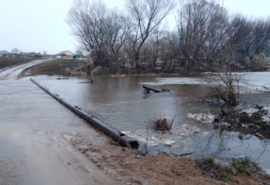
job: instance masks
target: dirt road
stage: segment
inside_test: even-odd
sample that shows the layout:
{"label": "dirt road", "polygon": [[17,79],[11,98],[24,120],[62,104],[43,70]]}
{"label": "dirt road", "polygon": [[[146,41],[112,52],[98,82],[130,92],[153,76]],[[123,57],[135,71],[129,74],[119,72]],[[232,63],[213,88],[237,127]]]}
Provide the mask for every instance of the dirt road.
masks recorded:
{"label": "dirt road", "polygon": [[74,149],[70,143],[69,138],[79,133],[98,137],[99,133],[97,132],[82,120],[68,110],[42,91],[27,78],[19,80],[15,80],[22,71],[31,66],[44,62],[44,60],[38,60],[27,64],[10,68],[0,72],[0,79],[5,79],[0,81],[0,154],[0,184],[3,185],[46,185],[67,185],[106,184],[117,184],[114,180],[107,177],[104,172],[87,159],[84,155]]}
{"label": "dirt road", "polygon": [[50,61],[49,59],[43,59],[41,60],[35,60],[21,65],[10,67],[5,68],[0,70],[0,80],[9,80],[13,79],[13,80],[18,78],[18,77],[22,72],[22,71],[26,70],[26,69],[36,65],[38,65],[45,62]]}

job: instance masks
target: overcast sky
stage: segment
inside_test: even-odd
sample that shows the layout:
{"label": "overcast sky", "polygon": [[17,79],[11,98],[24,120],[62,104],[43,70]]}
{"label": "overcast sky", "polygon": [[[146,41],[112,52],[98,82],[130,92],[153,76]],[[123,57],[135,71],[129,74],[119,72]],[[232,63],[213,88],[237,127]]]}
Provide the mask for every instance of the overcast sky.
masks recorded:
{"label": "overcast sky", "polygon": [[[50,54],[55,54],[64,50],[68,50],[75,52],[77,47],[76,42],[67,23],[66,24],[67,13],[69,9],[73,4],[73,0],[1,0],[0,21],[0,50],[6,50],[10,52],[14,47],[24,52],[31,52],[29,51],[41,52],[45,51]],[[224,7],[228,9],[230,13],[234,13],[238,12],[248,16],[264,18],[269,17],[270,13],[269,9],[270,5],[270,0],[224,0]],[[110,7],[122,7],[124,4],[124,0],[102,0]]]}

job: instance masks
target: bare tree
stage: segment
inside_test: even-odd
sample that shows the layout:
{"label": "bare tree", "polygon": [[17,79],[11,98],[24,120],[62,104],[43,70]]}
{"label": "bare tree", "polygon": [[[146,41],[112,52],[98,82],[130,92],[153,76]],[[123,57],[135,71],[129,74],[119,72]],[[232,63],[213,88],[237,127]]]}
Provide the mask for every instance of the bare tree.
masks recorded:
{"label": "bare tree", "polygon": [[217,100],[218,102],[222,102],[219,100],[221,100],[226,104],[233,105],[237,105],[240,103],[241,99],[241,84],[244,80],[244,78],[235,72],[236,70],[236,61],[234,57],[234,52],[231,47],[229,43],[225,43],[223,51],[224,50],[221,55],[220,54],[218,58],[212,59],[216,61],[214,61],[214,66],[217,73],[217,78],[211,78],[207,81],[210,88],[211,96]]}
{"label": "bare tree", "polygon": [[21,51],[19,49],[15,48],[14,47],[11,51],[11,53],[15,53],[17,54]]}
{"label": "bare tree", "polygon": [[244,61],[246,56],[249,56],[249,49],[251,45],[252,41],[252,34],[253,26],[251,21],[239,14],[232,16],[231,21],[229,27],[230,27],[229,31],[230,36],[230,40],[232,47],[233,51],[234,50],[236,58],[237,59],[240,61]]}
{"label": "bare tree", "polygon": [[141,56],[140,58],[141,64],[140,68],[144,67],[145,72],[154,72],[158,73],[160,72],[164,73],[169,71],[173,71],[173,68],[176,67],[177,61],[178,56],[179,58],[179,48],[177,43],[178,37],[175,37],[175,35],[169,32],[159,31],[161,32],[156,32],[148,38],[141,50]]}
{"label": "bare tree", "polygon": [[184,57],[186,67],[192,68],[194,64],[200,61],[206,61],[210,62],[222,48],[224,44],[228,38],[227,33],[227,25],[228,27],[227,18],[227,11],[222,7],[218,4],[204,0],[192,0],[187,3],[183,5],[179,12],[178,16],[179,18],[178,22],[180,41],[180,45],[181,51]]}
{"label": "bare tree", "polygon": [[170,31],[172,32],[167,32],[160,40],[160,57],[162,61],[162,69],[160,69],[164,72],[179,72],[180,68],[184,65],[181,62],[181,54],[179,44],[179,36],[177,32]]}
{"label": "bare tree", "polygon": [[158,31],[163,22],[173,9],[174,7],[174,2],[171,0],[170,1],[164,0],[127,0],[127,6],[132,22],[132,34],[130,40],[129,46],[131,47],[129,50],[129,55],[132,61],[131,65],[136,67],[136,69],[140,68],[141,64],[141,51],[144,45],[148,38]]}
{"label": "bare tree", "polygon": [[263,53],[267,52],[269,50],[270,32],[270,21],[269,19],[265,20],[261,19],[247,19],[247,18],[239,14],[234,16],[230,24],[230,41],[233,49],[236,55],[236,59],[243,64],[249,67],[249,63],[248,61],[252,60],[254,56]]}
{"label": "bare tree", "polygon": [[234,51],[231,46],[230,42],[232,30],[229,29],[229,17],[226,10],[218,4],[214,2],[209,2],[205,0],[191,0],[183,6],[179,12],[179,26],[180,48],[184,57],[185,65],[191,69],[198,65],[207,70],[215,70],[217,75],[215,78],[211,78],[208,82],[212,96],[219,101],[222,101],[227,104],[236,105],[240,102],[240,83],[242,79],[235,73],[237,61],[235,60]]}
{"label": "bare tree", "polygon": [[125,67],[126,60],[125,59],[125,48],[124,48],[130,34],[131,24],[130,26],[130,21],[125,17],[112,12],[111,13],[108,17],[107,16],[106,23],[103,25],[105,26],[106,34],[106,45],[108,46],[109,52],[109,56],[111,61],[112,67],[115,67],[119,74],[120,71],[119,71],[121,67]]}
{"label": "bare tree", "polygon": [[[205,0],[185,0],[178,12],[177,30],[169,31],[165,30],[165,22],[167,17],[173,10],[175,4],[173,0],[126,0],[127,15],[116,10],[108,9],[102,1],[90,0],[74,0],[74,5],[70,8],[67,21],[71,28],[73,34],[76,38],[83,53],[89,55],[90,61],[88,67],[91,70],[98,67],[110,69],[110,73],[117,73],[128,72],[127,67],[132,72],[151,72],[156,71],[160,72],[173,71],[175,72],[184,66],[192,70],[217,70],[217,66],[225,66],[233,63],[237,64],[242,63],[249,67],[255,68],[258,63],[254,62],[252,65],[247,61],[256,61],[252,59],[262,53],[270,55],[270,19],[266,20],[262,19],[250,19],[238,14],[233,16],[229,16],[226,9],[213,1]],[[233,55],[231,59],[224,57],[228,52],[229,47]]]}
{"label": "bare tree", "polygon": [[127,20],[116,11],[109,10],[101,1],[96,1],[78,0],[74,2],[74,6],[69,10],[68,18],[68,22],[72,30],[72,32],[76,37],[82,49],[90,54],[93,60],[93,67],[101,66],[102,67],[111,67],[118,64],[119,58],[121,53],[120,52],[127,38],[129,31],[129,25]]}
{"label": "bare tree", "polygon": [[257,20],[253,22],[253,26],[252,39],[252,44],[251,46],[252,50],[252,54],[259,54],[263,52],[265,52],[266,49],[269,48],[270,34],[270,19],[266,20],[264,20],[260,19],[262,20]]}
{"label": "bare tree", "polygon": [[99,66],[104,66],[104,67],[108,65],[108,61],[106,59],[106,55],[104,56],[101,54],[107,52],[103,49],[104,47],[104,33],[102,24],[105,18],[105,13],[106,15],[107,10],[104,4],[100,2],[77,0],[79,1],[74,1],[74,5],[72,7],[69,11],[68,18],[68,22],[72,29],[72,33],[76,36],[78,41],[83,49],[95,57],[94,63],[94,67]]}

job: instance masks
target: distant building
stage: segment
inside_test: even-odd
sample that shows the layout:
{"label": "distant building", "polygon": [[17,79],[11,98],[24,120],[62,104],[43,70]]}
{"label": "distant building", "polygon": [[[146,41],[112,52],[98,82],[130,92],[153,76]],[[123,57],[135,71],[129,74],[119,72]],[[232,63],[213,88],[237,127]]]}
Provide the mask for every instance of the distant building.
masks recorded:
{"label": "distant building", "polygon": [[[48,59],[56,59],[56,55],[48,54],[47,53],[45,58]],[[43,56],[43,58],[44,58],[44,57]]]}
{"label": "distant building", "polygon": [[0,50],[0,57],[7,57],[9,54],[10,53],[5,50]]}
{"label": "distant building", "polygon": [[41,53],[31,52],[24,52],[26,53],[22,53],[21,56],[21,57],[26,58],[42,58],[42,57]]}
{"label": "distant building", "polygon": [[56,53],[56,58],[68,58],[72,59],[75,54],[68,50],[64,51],[63,51],[57,54]]}

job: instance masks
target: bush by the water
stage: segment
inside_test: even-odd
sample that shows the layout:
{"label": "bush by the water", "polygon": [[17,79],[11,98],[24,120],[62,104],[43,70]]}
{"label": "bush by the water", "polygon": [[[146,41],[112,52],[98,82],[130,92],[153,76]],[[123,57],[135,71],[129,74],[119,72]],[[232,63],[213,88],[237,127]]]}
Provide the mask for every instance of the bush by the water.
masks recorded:
{"label": "bush by the water", "polygon": [[154,119],[149,121],[151,125],[154,129],[154,130],[167,131],[172,129],[172,126],[174,122],[174,118],[166,118],[165,116],[162,115],[158,116],[158,117]]}

